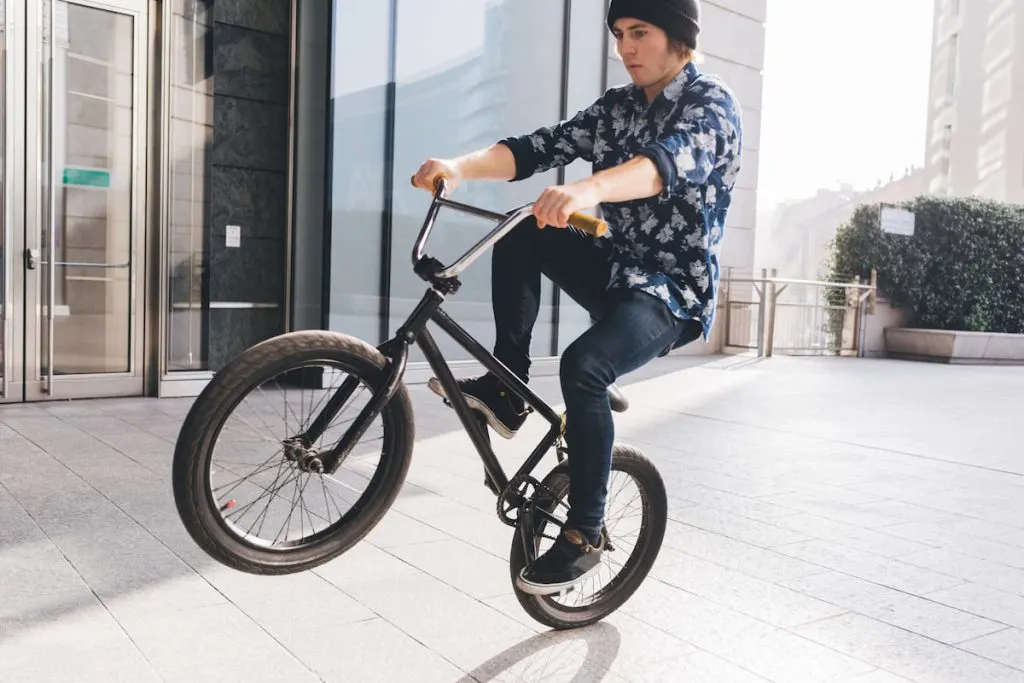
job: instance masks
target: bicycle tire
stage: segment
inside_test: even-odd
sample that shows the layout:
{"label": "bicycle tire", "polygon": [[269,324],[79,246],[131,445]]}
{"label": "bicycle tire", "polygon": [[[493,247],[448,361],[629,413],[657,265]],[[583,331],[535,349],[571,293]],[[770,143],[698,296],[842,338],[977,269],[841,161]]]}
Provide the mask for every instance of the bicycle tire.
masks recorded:
{"label": "bicycle tire", "polygon": [[213,443],[230,414],[252,390],[277,375],[313,361],[330,362],[341,366],[375,390],[383,384],[387,359],[378,349],[359,339],[339,333],[311,330],[283,334],[260,343],[244,351],[217,374],[197,398],[183,422],[175,448],[172,472],[174,498],[179,516],[192,539],[209,555],[222,564],[247,573],[277,575],[301,572],[328,562],[352,547],[368,534],[390,508],[404,483],[410,465],[414,439],[413,407],[404,383],[382,410],[384,434],[380,464],[367,489],[333,531],[311,546],[289,550],[269,550],[248,542],[231,532],[219,517],[208,484]]}
{"label": "bicycle tire", "polygon": [[[654,464],[637,448],[617,443],[613,448],[611,471],[621,470],[633,477],[641,491],[643,508],[643,520],[636,548],[615,580],[616,588],[605,598],[588,607],[569,608],[553,601],[553,596],[538,596],[525,593],[516,586],[516,579],[527,562],[523,539],[525,532],[535,537],[534,531],[525,529],[522,522],[516,526],[510,554],[510,574],[514,592],[520,604],[530,617],[549,628],[560,630],[583,627],[604,619],[622,606],[635,592],[646,578],[659,555],[667,525],[668,501],[663,479]],[[569,481],[567,460],[554,468],[541,482],[561,499],[567,495]]]}

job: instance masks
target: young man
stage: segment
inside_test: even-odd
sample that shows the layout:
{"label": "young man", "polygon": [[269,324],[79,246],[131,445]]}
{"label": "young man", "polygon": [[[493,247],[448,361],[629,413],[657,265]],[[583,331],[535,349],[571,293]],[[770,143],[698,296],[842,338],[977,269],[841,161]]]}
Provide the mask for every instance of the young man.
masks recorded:
{"label": "young man", "polygon": [[[740,107],[730,90],[719,79],[702,73],[693,62],[700,22],[699,0],[612,0],[606,20],[633,83],[610,89],[592,105],[568,120],[523,136],[507,138],[486,149],[451,160],[428,159],[413,178],[417,186],[432,192],[435,177],[447,175],[451,189],[468,179],[519,180],[581,158],[593,163],[594,174],[582,181],[546,189],[535,203],[532,216],[494,246],[492,296],[496,328],[495,356],[525,381],[529,377],[531,333],[538,313],[542,272],[591,313],[596,323],[564,351],[559,375],[567,416],[565,436],[569,454],[570,485],[568,521],[554,546],[523,572],[517,584],[527,593],[550,594],[571,586],[597,570],[605,544],[603,528],[614,428],[607,389],[618,377],[702,336],[707,339],[713,322],[719,273],[718,253],[732,190],[740,169],[742,134]],[[525,406],[489,375],[459,382],[469,405],[484,414],[495,431],[511,439],[526,418]],[[565,228],[569,214],[599,205],[610,229],[607,238],[595,239]],[[431,389],[443,396],[439,382],[431,381]]]}

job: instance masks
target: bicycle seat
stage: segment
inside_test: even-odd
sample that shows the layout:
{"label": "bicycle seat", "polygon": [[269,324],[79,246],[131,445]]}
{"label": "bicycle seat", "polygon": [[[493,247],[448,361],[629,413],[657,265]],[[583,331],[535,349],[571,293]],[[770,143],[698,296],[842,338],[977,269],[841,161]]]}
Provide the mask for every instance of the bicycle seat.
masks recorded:
{"label": "bicycle seat", "polygon": [[617,385],[613,383],[608,388],[608,392],[611,409],[616,412],[625,412],[629,406],[629,402],[625,395],[621,391]]}

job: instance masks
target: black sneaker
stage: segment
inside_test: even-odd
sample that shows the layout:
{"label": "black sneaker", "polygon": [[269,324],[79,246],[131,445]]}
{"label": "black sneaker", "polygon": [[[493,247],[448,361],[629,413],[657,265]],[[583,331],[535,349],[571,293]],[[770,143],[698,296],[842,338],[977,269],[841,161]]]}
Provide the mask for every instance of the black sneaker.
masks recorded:
{"label": "black sneaker", "polygon": [[563,528],[553,546],[530,565],[522,570],[516,582],[519,589],[528,594],[537,595],[548,595],[558,593],[584,580],[598,571],[606,542],[605,534],[601,534],[598,547],[593,546],[582,532],[570,528]]}
{"label": "black sneaker", "polygon": [[[491,428],[505,439],[512,439],[524,423],[530,411],[523,400],[509,391],[497,378],[488,373],[480,377],[460,380],[458,384],[470,408],[483,414]],[[449,401],[438,378],[431,378],[428,382],[428,386],[434,393]]]}

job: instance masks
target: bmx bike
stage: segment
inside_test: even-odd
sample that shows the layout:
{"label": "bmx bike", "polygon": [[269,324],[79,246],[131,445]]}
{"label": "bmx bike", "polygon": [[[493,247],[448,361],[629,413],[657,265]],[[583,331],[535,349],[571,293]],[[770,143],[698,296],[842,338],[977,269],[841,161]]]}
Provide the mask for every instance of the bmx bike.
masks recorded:
{"label": "bmx bike", "polygon": [[[514,529],[509,558],[511,582],[519,603],[532,618],[554,629],[576,628],[598,621],[618,609],[639,588],[658,556],[666,528],[667,500],[663,480],[652,462],[637,449],[616,442],[612,455],[605,526],[608,542],[598,571],[574,587],[549,595],[527,594],[516,585],[518,575],[557,535],[568,506],[569,476],[564,414],[556,412],[441,309],[444,299],[460,289],[459,274],[531,213],[531,203],[503,215],[448,199],[443,177],[438,183],[412,255],[413,269],[430,287],[395,336],[377,347],[350,335],[317,329],[281,334],[248,348],[217,373],[193,403],[181,427],[173,458],[173,491],[178,514],[193,540],[215,560],[239,571],[277,576],[309,570],[340,556],[371,532],[395,502],[410,467],[414,441],[413,409],[404,379],[411,344],[418,344],[482,460],[487,487],[495,494],[497,518]],[[527,403],[528,409],[542,416],[551,428],[510,479],[491,446],[486,420],[467,405],[427,323],[433,322]],[[449,267],[424,254],[427,240],[442,206],[500,223]],[[597,237],[608,228],[604,222],[579,212],[571,217],[570,226]],[[531,474],[553,448],[558,462],[540,481]],[[335,425],[357,394],[369,394],[361,410]],[[300,393],[299,407],[267,408],[271,400]],[[269,421],[284,418],[284,433],[271,433]],[[379,421],[380,436],[359,445]],[[451,486],[459,486],[460,475],[451,473]],[[269,511],[272,503],[282,503],[283,510]]]}

